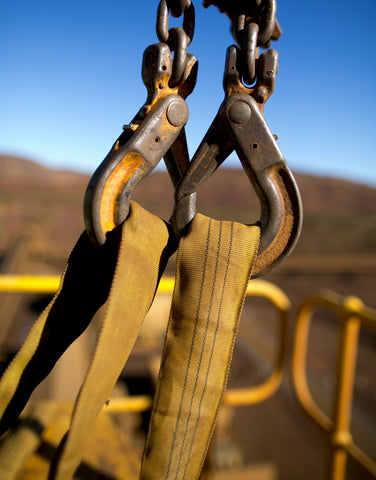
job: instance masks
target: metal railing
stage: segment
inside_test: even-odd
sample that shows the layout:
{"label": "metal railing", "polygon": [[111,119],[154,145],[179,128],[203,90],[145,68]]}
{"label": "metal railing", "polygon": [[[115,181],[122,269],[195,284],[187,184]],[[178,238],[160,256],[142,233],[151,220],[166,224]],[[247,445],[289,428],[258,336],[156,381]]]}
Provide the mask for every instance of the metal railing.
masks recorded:
{"label": "metal railing", "polygon": [[265,299],[269,302],[276,308],[279,318],[279,342],[276,353],[274,367],[269,377],[261,384],[246,388],[228,389],[225,393],[224,400],[225,404],[234,406],[249,405],[259,403],[272,396],[278,389],[282,382],[287,358],[287,341],[288,313],[290,309],[290,301],[283,291],[275,285],[267,281],[258,279],[253,279],[248,285],[247,292],[247,296],[260,297]]}
{"label": "metal railing", "polygon": [[[360,326],[363,326],[376,333],[376,311],[365,306],[361,300],[355,297],[343,297],[331,291],[321,295],[307,298],[301,304],[296,321],[292,368],[293,385],[299,402],[302,408],[317,425],[328,434],[331,446],[328,480],[344,480],[346,476],[346,463],[349,455],[376,478],[376,463],[367,456],[353,441],[350,426]],[[335,393],[333,415],[330,419],[315,402],[308,385],[306,364],[310,327],[313,314],[317,306],[324,307],[334,312],[339,320],[340,328],[336,373],[337,379],[337,388]],[[247,289],[247,296],[261,297],[269,301],[278,311],[280,327],[279,341],[274,368],[268,379],[259,385],[238,389],[228,389],[225,394],[225,404],[234,406],[255,404],[263,401],[272,396],[278,389],[282,382],[287,359],[287,324],[290,302],[284,292],[275,285],[263,280],[255,279],[250,282]],[[53,293],[57,290],[60,279],[56,276],[26,276],[0,275],[0,292]],[[113,398],[105,408],[108,413],[131,412],[140,412],[152,408],[152,397],[145,395]],[[164,277],[160,282],[158,293],[172,292],[174,285],[174,278]]]}
{"label": "metal railing", "polygon": [[[351,430],[351,416],[353,401],[353,396],[360,329],[361,325],[376,333],[376,311],[364,306],[363,302],[356,297],[344,297],[332,292],[327,292],[322,295],[306,298],[302,303],[299,310],[296,324],[294,350],[292,368],[294,388],[300,405],[313,421],[323,429],[328,435],[331,448],[328,475],[328,480],[344,480],[346,476],[346,469],[348,454],[360,465],[376,477],[376,463],[369,458],[353,441]],[[336,371],[337,385],[334,400],[334,405],[332,418],[328,417],[317,405],[314,400],[308,385],[306,364],[309,334],[311,322],[314,311],[317,306],[324,307],[334,312],[339,322],[339,332]]]}
{"label": "metal railing", "polygon": [[[231,389],[226,391],[224,400],[225,404],[234,406],[243,405],[248,405],[261,402],[275,393],[282,382],[286,358],[287,326],[288,312],[290,308],[289,300],[282,290],[275,285],[264,280],[255,279],[248,284],[246,296],[256,296],[264,298],[270,302],[277,310],[280,322],[280,339],[274,369],[267,380],[261,384],[247,388]],[[0,291],[7,292],[13,292],[53,294],[58,290],[60,278],[56,276],[0,275]],[[106,408],[106,412],[118,412],[122,411],[137,412],[152,408],[152,398],[143,395],[120,398],[112,398]],[[158,293],[165,293],[172,292],[174,287],[174,279],[170,277],[163,277],[159,283]]]}

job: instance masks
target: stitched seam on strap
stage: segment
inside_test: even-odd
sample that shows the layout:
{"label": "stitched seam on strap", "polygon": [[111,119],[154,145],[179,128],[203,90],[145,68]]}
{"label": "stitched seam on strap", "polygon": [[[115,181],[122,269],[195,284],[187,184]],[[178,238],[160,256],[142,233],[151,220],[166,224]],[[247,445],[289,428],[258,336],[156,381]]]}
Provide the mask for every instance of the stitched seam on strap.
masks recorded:
{"label": "stitched seam on strap", "polygon": [[[193,434],[189,451],[188,458],[190,457],[192,450],[200,419],[203,400],[206,390],[209,375],[212,364],[213,355],[218,332],[220,323],[220,319],[223,301],[227,280],[231,254],[232,249],[233,235],[233,224],[231,224],[231,232],[226,265],[222,290],[215,331],[210,354],[210,358],[207,369],[206,374],[204,388],[201,396],[199,405],[198,414]],[[186,463],[184,473],[183,480],[184,480],[186,476],[188,463]],[[222,229],[222,221],[221,223],[221,231]]]}
{"label": "stitched seam on strap", "polygon": [[[192,393],[191,398],[188,417],[186,423],[183,439],[181,446],[178,464],[178,469],[179,469],[182,457],[184,447],[187,437],[189,423],[196,390],[200,374],[202,360],[208,333],[209,326],[209,322],[213,305],[214,293],[217,276],[219,255],[217,255],[215,264],[214,275],[214,280],[212,286],[209,308],[207,313],[205,331],[201,349],[198,368],[195,377],[195,381]],[[217,251],[221,250],[220,249],[222,238],[222,222],[220,222],[220,227],[218,241]],[[185,474],[188,462],[187,462],[185,466],[184,474],[183,479],[185,478]],[[191,445],[190,452],[191,452],[192,447]],[[208,360],[211,361],[211,358]]]}
{"label": "stitched seam on strap", "polygon": [[193,353],[194,342],[197,332],[198,321],[200,312],[203,293],[204,284],[206,273],[206,269],[209,247],[209,242],[211,231],[211,227],[212,219],[210,219],[208,227],[208,231],[206,245],[204,261],[203,266],[203,271],[201,280],[199,297],[197,309],[196,314],[195,323],[190,349],[187,368],[184,381],[181,399],[180,402],[179,409],[175,425],[174,433],[169,456],[169,460],[165,479],[167,479],[170,471],[172,459],[172,455],[175,448],[175,444],[176,440],[178,427],[180,420],[184,397],[188,379],[191,361]]}

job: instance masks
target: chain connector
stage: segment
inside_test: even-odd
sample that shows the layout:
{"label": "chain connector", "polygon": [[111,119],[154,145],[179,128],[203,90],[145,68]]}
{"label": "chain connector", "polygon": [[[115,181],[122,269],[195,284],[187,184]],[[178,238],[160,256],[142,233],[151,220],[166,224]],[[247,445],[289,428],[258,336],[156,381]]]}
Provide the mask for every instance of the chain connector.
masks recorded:
{"label": "chain connector", "polygon": [[[164,43],[168,43],[169,37],[169,12],[170,10],[166,0],[161,0],[158,7],[157,16],[157,23],[156,28],[157,34],[159,41]],[[186,7],[183,12],[183,27],[182,27],[188,38],[187,42],[188,47],[193,39],[195,24],[195,11],[193,3],[189,1],[189,6],[186,1]]]}

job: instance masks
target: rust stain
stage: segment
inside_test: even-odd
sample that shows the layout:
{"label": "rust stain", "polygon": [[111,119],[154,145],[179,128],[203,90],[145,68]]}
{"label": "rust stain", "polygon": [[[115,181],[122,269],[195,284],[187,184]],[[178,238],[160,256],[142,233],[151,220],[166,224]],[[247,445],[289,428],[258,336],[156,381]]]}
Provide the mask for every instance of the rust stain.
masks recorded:
{"label": "rust stain", "polygon": [[132,177],[143,163],[143,159],[141,155],[137,153],[132,152],[127,154],[110,175],[105,185],[100,206],[100,217],[103,230],[107,232],[113,230],[116,225],[116,200],[120,194],[123,187]]}

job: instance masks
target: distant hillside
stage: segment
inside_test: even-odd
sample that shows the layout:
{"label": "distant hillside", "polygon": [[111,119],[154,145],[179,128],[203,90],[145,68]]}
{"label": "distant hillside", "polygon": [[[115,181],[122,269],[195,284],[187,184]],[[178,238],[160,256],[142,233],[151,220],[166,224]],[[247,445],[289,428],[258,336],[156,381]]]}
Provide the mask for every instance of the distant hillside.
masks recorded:
{"label": "distant hillside", "polygon": [[64,171],[56,171],[27,160],[8,156],[0,156],[1,175],[0,180],[0,253],[4,253],[11,243],[21,234],[28,234],[35,238],[40,250],[44,252],[53,252],[53,256],[67,256],[76,238],[83,229],[82,210],[82,200],[88,180],[87,176],[76,173]]}
{"label": "distant hillside", "polygon": [[[296,248],[295,254],[302,255],[310,254],[319,255],[325,254],[366,255],[376,255],[376,189],[340,179],[315,176],[297,173],[295,177],[301,193],[304,212],[303,228],[301,238]],[[250,224],[259,218],[259,202],[243,170],[220,168],[198,191],[198,206],[200,211],[218,218],[235,219]],[[158,172],[142,182],[133,197],[152,211],[158,211],[167,219],[170,213],[173,196],[173,190],[167,174]]]}
{"label": "distant hillside", "polygon": [[[67,171],[59,171],[50,169],[25,159],[6,156],[0,156],[1,177],[0,182],[0,251],[4,252],[10,240],[20,232],[33,231],[40,238],[39,242],[45,250],[54,251],[56,255],[66,256],[83,227],[82,203],[89,176]],[[296,250],[298,255],[331,253],[350,255],[376,255],[376,189],[342,180],[332,178],[318,177],[297,173],[296,178],[301,192],[304,208],[304,223],[303,234]],[[199,191],[198,204],[200,211],[218,217],[236,219],[243,222],[251,223],[258,219],[259,204],[246,176],[242,170],[220,168]],[[170,216],[173,199],[173,188],[166,172],[156,172],[145,179],[137,188],[133,198],[151,211],[166,218]]]}
{"label": "distant hillside", "polygon": [[58,185],[81,185],[82,183],[87,181],[87,176],[69,171],[65,170],[54,170],[43,166],[33,161],[17,157],[0,155],[1,176],[0,183],[2,185],[13,182],[17,185],[28,183],[32,185],[45,185],[49,184]]}

